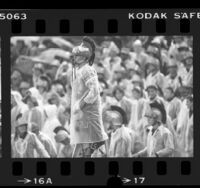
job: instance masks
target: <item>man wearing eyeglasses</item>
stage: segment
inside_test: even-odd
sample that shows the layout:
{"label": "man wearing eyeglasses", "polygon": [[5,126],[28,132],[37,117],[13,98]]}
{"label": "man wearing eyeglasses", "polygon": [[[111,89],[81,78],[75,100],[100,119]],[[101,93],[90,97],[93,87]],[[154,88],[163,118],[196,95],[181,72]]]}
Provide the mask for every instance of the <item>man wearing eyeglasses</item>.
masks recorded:
{"label": "man wearing eyeglasses", "polygon": [[166,117],[166,115],[162,106],[157,102],[150,104],[151,110],[147,116],[146,115],[149,126],[149,131],[147,137],[147,143],[145,148],[137,153],[132,156],[134,157],[173,157],[174,155],[174,145],[173,136],[169,129],[165,127],[163,122]]}

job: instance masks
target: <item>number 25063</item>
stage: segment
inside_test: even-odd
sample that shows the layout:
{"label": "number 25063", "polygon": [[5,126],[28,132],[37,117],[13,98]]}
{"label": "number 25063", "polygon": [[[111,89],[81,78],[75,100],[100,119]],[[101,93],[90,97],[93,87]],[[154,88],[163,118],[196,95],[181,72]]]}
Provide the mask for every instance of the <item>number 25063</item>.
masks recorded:
{"label": "number 25063", "polygon": [[27,17],[26,13],[0,13],[0,21],[3,20],[26,20],[27,18]]}

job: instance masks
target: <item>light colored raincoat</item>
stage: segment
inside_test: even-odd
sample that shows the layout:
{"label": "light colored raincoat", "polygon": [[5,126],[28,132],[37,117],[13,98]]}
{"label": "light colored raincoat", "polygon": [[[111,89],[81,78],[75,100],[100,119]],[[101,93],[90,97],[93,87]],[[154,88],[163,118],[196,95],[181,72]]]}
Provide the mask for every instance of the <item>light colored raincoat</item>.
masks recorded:
{"label": "light colored raincoat", "polygon": [[118,128],[115,132],[111,133],[110,145],[109,150],[109,157],[131,157],[132,143],[133,145],[132,140],[130,132],[130,129],[122,125],[122,127]]}
{"label": "light colored raincoat", "polygon": [[165,104],[167,114],[168,114],[172,121],[173,128],[176,129],[177,123],[177,118],[179,114],[181,106],[181,100],[176,97],[174,97],[171,101],[167,102],[167,100]]}
{"label": "light colored raincoat", "polygon": [[43,145],[51,158],[56,158],[57,156],[57,152],[55,147],[51,140],[48,136],[43,133],[40,132],[38,136],[37,134],[37,137]]}
{"label": "light colored raincoat", "polygon": [[184,100],[181,104],[181,108],[179,114],[177,118],[177,129],[176,127],[177,138],[179,149],[180,147],[181,155],[184,156],[185,154],[185,148],[186,144],[185,140],[186,130],[187,126],[188,118],[189,111],[186,105],[186,100]]}
{"label": "light colored raincoat", "polygon": [[55,137],[54,129],[58,126],[60,126],[61,125],[57,117],[57,109],[56,105],[47,105],[43,108],[45,108],[45,111],[47,118],[43,127],[41,131],[41,132],[45,134],[49,137],[56,148],[58,147],[56,141],[54,137]]}
{"label": "light colored raincoat", "polygon": [[190,118],[188,114],[188,118],[186,132],[186,145],[185,149],[186,153],[186,157],[193,157],[194,140],[193,129],[193,116],[192,114]]}
{"label": "light colored raincoat", "polygon": [[15,101],[16,101],[17,105],[12,108],[11,113],[11,132],[14,133],[15,131],[16,122],[16,118],[18,115],[18,114],[22,113],[22,114],[26,111],[28,110],[28,106],[24,103],[22,101],[22,97],[20,93],[16,91],[11,91],[11,95],[13,96]]}
{"label": "light colored raincoat", "polygon": [[48,153],[43,145],[39,140],[34,133],[28,132],[25,138],[23,139],[22,139],[18,137],[15,140],[15,135],[12,135],[11,141],[12,151],[12,157],[15,158],[34,158],[36,157],[35,153],[37,153],[37,157],[42,158],[48,158],[50,157]]}
{"label": "light colored raincoat", "polygon": [[162,125],[161,124],[153,134],[152,133],[152,129],[150,129],[150,130],[147,137],[147,156],[150,157],[155,157],[155,156],[156,151],[159,156],[160,157],[173,157],[174,155],[174,143],[173,136],[169,129],[165,127]]}
{"label": "light colored raincoat", "polygon": [[[72,91],[71,114],[71,123],[70,128],[71,144],[87,143],[91,143],[103,141],[107,139],[107,136],[103,127],[102,118],[101,99],[100,101],[99,87],[98,78],[95,69],[87,64],[76,70],[76,76],[72,82]],[[86,104],[81,110],[80,108],[80,100],[84,100]]]}

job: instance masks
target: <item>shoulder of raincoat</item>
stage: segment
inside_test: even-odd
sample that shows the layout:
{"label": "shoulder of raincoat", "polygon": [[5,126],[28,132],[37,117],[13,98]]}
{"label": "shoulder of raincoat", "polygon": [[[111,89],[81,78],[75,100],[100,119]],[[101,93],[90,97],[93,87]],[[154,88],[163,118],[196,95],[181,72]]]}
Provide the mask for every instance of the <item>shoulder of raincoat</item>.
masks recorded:
{"label": "shoulder of raincoat", "polygon": [[[173,136],[169,129],[165,127],[162,125],[160,125],[156,131],[153,135],[154,136],[151,136],[152,134],[151,130],[148,135],[148,142],[147,146],[152,147],[151,150],[157,153],[159,157],[172,157],[174,154],[174,143]],[[152,146],[151,144],[152,140],[154,144]],[[150,155],[152,155],[151,153]]]}
{"label": "shoulder of raincoat", "polygon": [[131,148],[132,146],[130,132],[128,129],[123,126],[122,127],[117,129],[114,133],[111,134],[111,138],[109,152],[109,157],[130,157],[131,155]]}
{"label": "shoulder of raincoat", "polygon": [[123,108],[127,115],[127,117],[128,123],[130,121],[131,117],[131,115],[133,103],[131,100],[126,97],[122,97],[124,98],[121,100],[121,107]]}
{"label": "shoulder of raincoat", "polygon": [[56,158],[57,156],[57,152],[55,147],[51,140],[48,136],[43,134],[44,133],[40,133],[38,136],[38,138],[44,146],[46,150],[51,158]]}
{"label": "shoulder of raincoat", "polygon": [[41,158],[49,158],[50,157],[48,153],[45,148],[36,136],[35,134],[31,134],[30,137],[30,139],[32,143],[34,146],[34,148],[37,152]]}

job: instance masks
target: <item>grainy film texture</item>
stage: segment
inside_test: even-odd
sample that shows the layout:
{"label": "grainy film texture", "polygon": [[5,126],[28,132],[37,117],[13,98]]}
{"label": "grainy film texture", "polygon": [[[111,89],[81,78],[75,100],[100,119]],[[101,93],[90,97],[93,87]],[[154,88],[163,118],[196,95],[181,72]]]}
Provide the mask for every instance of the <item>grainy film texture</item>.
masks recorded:
{"label": "grainy film texture", "polygon": [[121,157],[193,157],[193,38],[189,36],[121,36],[85,37],[81,36],[45,37],[33,36],[35,37],[11,37],[11,44],[11,113],[11,140],[12,158],[69,158],[86,157],[90,158]]}
{"label": "grainy film texture", "polygon": [[2,130],[1,115],[1,95],[2,97],[1,91],[2,93],[1,88],[1,37],[0,40],[0,159],[2,156]]}

